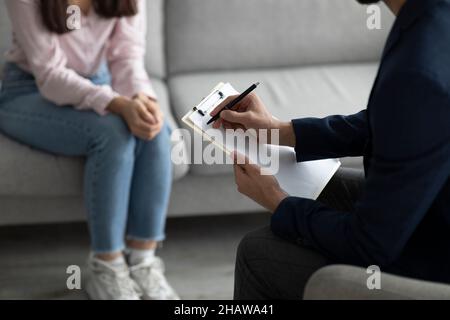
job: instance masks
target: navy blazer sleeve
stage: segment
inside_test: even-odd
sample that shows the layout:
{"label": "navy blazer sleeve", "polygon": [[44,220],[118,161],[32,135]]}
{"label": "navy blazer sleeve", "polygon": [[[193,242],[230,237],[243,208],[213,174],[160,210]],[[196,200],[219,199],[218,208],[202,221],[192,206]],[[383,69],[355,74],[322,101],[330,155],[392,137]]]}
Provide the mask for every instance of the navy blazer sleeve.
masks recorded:
{"label": "navy blazer sleeve", "polygon": [[[449,177],[450,167],[450,115],[448,90],[436,83],[433,76],[414,72],[406,72],[384,79],[378,90],[384,94],[376,95],[371,102],[370,117],[373,140],[371,165],[362,198],[356,205],[354,212],[340,212],[329,208],[316,201],[301,198],[289,197],[283,200],[272,217],[271,226],[274,233],[288,240],[297,241],[301,239],[306,245],[310,245],[337,262],[365,265],[374,264],[381,266],[387,266],[398,257],[409,238],[430,207]],[[318,124],[318,144],[331,140]],[[349,146],[347,150],[355,150],[361,147],[361,139],[355,138],[357,146],[353,149]],[[308,137],[316,137],[310,131]],[[343,151],[341,143],[338,149]]]}
{"label": "navy blazer sleeve", "polygon": [[362,156],[368,139],[367,111],[364,110],[356,114],[348,116],[344,116],[336,115],[327,117],[323,119],[315,118],[309,118],[297,119],[292,121],[296,137],[296,144],[295,148],[297,156],[297,161],[308,161],[329,158],[338,158],[350,156]]}

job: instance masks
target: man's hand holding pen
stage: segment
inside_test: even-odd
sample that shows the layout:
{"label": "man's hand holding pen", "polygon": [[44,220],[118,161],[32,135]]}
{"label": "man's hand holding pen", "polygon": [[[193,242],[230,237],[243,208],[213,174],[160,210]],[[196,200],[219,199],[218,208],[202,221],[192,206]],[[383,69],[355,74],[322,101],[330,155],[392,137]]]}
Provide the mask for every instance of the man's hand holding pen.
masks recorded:
{"label": "man's hand holding pen", "polygon": [[[212,124],[214,128],[218,128],[222,126],[226,129],[237,129],[239,128],[244,130],[255,129],[258,134],[260,129],[267,129],[269,137],[268,141],[271,141],[270,136],[270,131],[274,129],[279,131],[279,145],[295,147],[295,136],[291,122],[283,122],[273,117],[267,109],[262,101],[255,93],[251,93],[244,98],[241,102],[234,106],[233,110],[223,110],[220,114],[220,118]],[[219,113],[222,109],[232,101],[238,97],[236,96],[230,96],[212,111],[210,115],[214,116]]]}
{"label": "man's hand holding pen", "polygon": [[[214,122],[213,127],[216,128],[224,127],[226,129],[244,129],[242,130],[254,129],[257,133],[262,129],[268,130],[270,142],[270,131],[274,129],[279,130],[280,136],[279,144],[287,146],[295,146],[295,136],[291,122],[284,123],[274,118],[267,109],[259,97],[255,94],[251,93],[244,98],[230,110],[223,110],[220,114],[220,118]],[[250,198],[273,213],[284,198],[289,197],[281,188],[277,180],[274,176],[266,175],[261,175],[261,169],[258,165],[250,163],[249,159],[242,155],[237,153],[233,153],[234,169],[235,181],[239,192]],[[218,106],[211,112],[211,116],[217,115],[221,110],[239,96],[231,96]]]}

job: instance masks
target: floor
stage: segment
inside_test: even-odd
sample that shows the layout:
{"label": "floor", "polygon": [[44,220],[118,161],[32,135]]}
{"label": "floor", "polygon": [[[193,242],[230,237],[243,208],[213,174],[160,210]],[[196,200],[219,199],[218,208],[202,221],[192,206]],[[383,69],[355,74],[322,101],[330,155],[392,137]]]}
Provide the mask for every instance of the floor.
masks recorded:
{"label": "floor", "polygon": [[[166,263],[167,275],[170,281],[184,299],[232,299],[235,252],[240,239],[248,232],[269,224],[269,214],[248,214],[246,215],[220,216],[169,219],[167,225],[168,238],[159,254]],[[0,227],[0,299],[88,299],[83,290],[68,290],[66,286],[67,277],[66,270],[69,265],[79,265],[82,269],[82,277],[84,277],[84,266],[89,250],[87,229],[84,223],[71,224],[12,227]]]}

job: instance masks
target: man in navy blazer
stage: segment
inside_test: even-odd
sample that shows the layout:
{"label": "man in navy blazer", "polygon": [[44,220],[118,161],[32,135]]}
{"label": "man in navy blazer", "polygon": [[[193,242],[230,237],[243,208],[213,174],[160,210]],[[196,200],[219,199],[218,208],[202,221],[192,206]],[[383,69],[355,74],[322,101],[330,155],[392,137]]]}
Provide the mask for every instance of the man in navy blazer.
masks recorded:
{"label": "man in navy blazer", "polygon": [[[386,44],[379,71],[366,110],[350,116],[331,116],[323,119],[307,118],[285,123],[272,119],[259,98],[253,93],[233,111],[224,111],[215,126],[275,129],[280,129],[280,144],[295,147],[298,161],[358,156],[364,155],[365,178],[354,172],[341,172],[331,181],[318,201],[292,197],[283,192],[274,177],[260,175],[258,166],[234,164],[238,190],[273,212],[270,229],[261,230],[246,236],[239,246],[236,266],[235,299],[301,298],[305,283],[313,272],[326,264],[339,263],[366,267],[375,265],[385,272],[434,281],[450,283],[450,10],[450,0],[384,0],[397,17]],[[379,1],[361,1],[361,3],[374,3]]]}

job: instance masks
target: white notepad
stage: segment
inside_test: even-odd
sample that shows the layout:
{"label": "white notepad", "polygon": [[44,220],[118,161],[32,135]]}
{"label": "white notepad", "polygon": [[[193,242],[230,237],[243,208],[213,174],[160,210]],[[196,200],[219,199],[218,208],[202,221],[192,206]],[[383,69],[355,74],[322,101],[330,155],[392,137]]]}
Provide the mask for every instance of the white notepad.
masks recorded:
{"label": "white notepad", "polygon": [[[226,141],[220,141],[214,138],[221,135],[225,137],[225,129],[213,129],[211,125],[206,124],[211,117],[209,113],[229,96],[239,94],[229,83],[219,83],[207,97],[206,97],[195,107],[182,118],[182,121],[207,140],[211,142],[228,155],[232,152],[236,151],[247,156],[251,162],[259,164],[268,171],[274,174],[283,190],[292,196],[294,196],[316,200],[317,198],[341,165],[340,161],[336,159],[330,159],[297,163],[296,158],[294,148],[269,145],[259,145],[258,150],[249,150],[248,145],[241,148],[234,143],[229,143]],[[262,162],[258,154],[259,153],[269,151],[279,155],[279,166],[277,171],[271,172],[267,164]]]}

